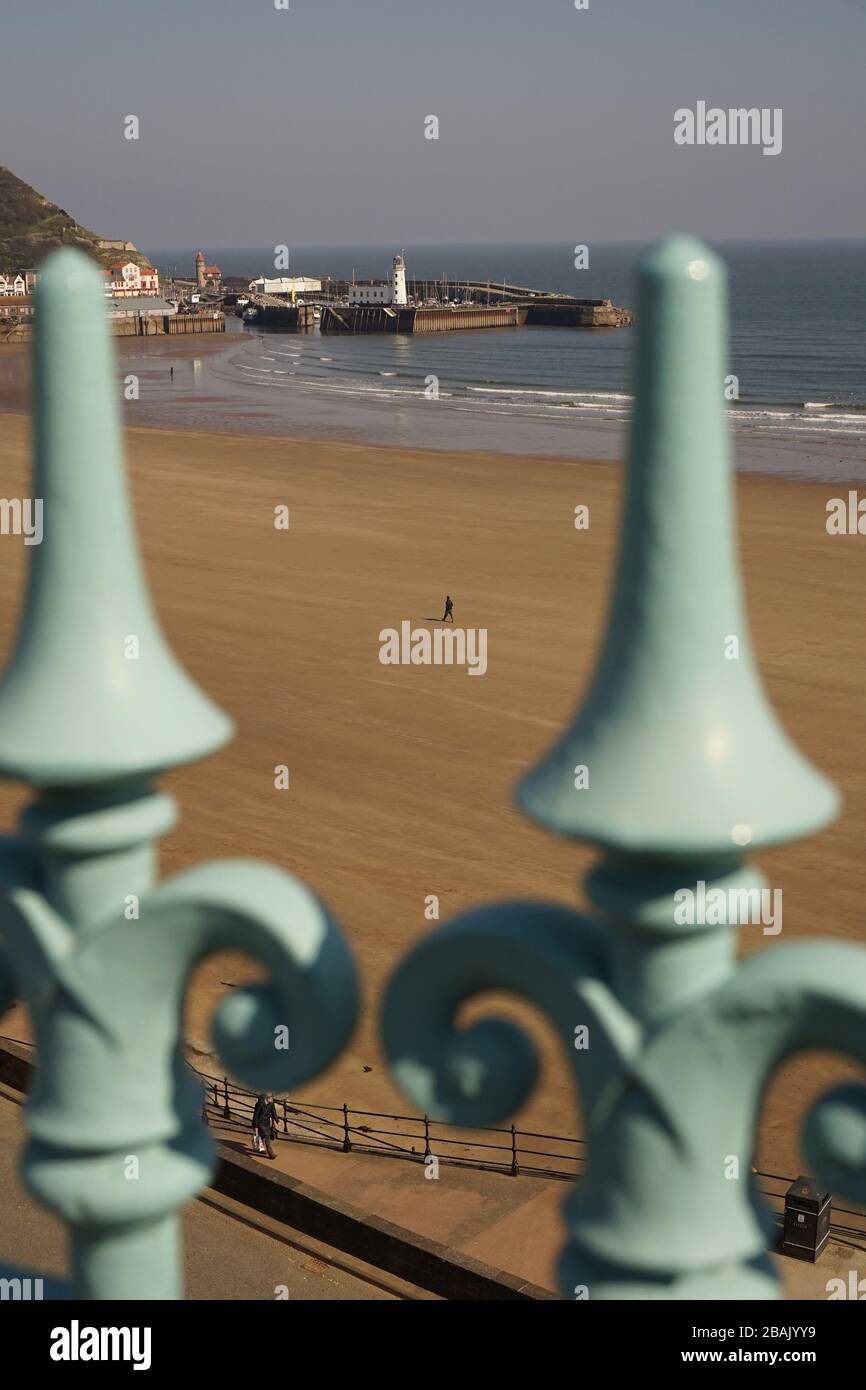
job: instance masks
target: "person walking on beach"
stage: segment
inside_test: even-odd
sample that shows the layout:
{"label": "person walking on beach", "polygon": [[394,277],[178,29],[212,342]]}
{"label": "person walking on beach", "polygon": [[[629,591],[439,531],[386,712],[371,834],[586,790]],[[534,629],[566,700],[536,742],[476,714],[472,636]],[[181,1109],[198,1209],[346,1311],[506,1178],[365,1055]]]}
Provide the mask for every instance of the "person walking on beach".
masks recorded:
{"label": "person walking on beach", "polygon": [[258,1136],[264,1143],[268,1158],[274,1160],[275,1154],[272,1144],[272,1135],[276,1127],[276,1112],[272,1100],[268,1099],[264,1094],[260,1094],[255,1105],[252,1122],[253,1134]]}
{"label": "person walking on beach", "polygon": [[170,372],[170,379],[173,380],[174,373],[174,369],[171,365]]}
{"label": "person walking on beach", "polygon": [[445,610],[442,621],[449,621],[454,622],[453,613],[453,602],[450,596],[446,595],[445,604]]}

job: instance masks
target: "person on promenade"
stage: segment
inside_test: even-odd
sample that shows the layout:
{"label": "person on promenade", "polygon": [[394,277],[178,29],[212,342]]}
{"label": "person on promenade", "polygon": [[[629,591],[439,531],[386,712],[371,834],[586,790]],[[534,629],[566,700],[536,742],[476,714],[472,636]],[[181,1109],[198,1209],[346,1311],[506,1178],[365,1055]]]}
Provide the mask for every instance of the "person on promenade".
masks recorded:
{"label": "person on promenade", "polygon": [[260,1093],[255,1106],[252,1121],[253,1134],[258,1136],[264,1143],[268,1158],[275,1159],[275,1154],[272,1144],[272,1135],[276,1127],[276,1113],[273,1101]]}
{"label": "person on promenade", "polygon": [[445,610],[442,621],[449,621],[454,622],[453,613],[453,602],[450,596],[446,595],[445,604]]}

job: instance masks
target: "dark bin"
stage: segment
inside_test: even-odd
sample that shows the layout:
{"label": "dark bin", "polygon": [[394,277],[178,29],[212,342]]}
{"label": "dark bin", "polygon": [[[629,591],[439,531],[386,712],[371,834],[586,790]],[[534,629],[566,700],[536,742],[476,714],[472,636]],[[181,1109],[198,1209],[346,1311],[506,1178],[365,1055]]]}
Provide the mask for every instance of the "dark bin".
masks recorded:
{"label": "dark bin", "polygon": [[831,1194],[820,1190],[814,1179],[800,1175],[790,1187],[785,1195],[784,1224],[780,1250],[785,1255],[814,1263],[821,1255],[829,1237],[832,1201]]}

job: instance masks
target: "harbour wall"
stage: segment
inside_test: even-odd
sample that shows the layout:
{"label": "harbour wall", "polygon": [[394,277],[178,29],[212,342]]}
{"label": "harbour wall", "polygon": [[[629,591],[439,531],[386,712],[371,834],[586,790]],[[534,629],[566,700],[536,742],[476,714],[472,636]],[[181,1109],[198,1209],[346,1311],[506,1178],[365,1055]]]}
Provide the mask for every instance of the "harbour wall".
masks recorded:
{"label": "harbour wall", "polygon": [[225,320],[223,314],[217,317],[185,315],[136,315],[110,322],[110,331],[113,336],[149,336],[218,333],[225,332]]}
{"label": "harbour wall", "polygon": [[[118,337],[171,336],[189,334],[225,333],[225,319],[221,314],[218,318],[168,315],[141,315],[109,320],[109,334]],[[0,342],[29,342],[33,335],[33,324],[29,322],[5,329],[0,323]]]}
{"label": "harbour wall", "polygon": [[609,300],[590,302],[542,301],[529,305],[526,320],[529,325],[560,327],[620,327],[634,324],[634,318],[632,311],[618,307]]}
{"label": "harbour wall", "polygon": [[491,306],[470,305],[453,307],[327,306],[322,310],[321,333],[326,334],[392,333],[417,335],[461,330],[509,327],[517,327],[526,322],[526,310],[518,306],[510,305]]}

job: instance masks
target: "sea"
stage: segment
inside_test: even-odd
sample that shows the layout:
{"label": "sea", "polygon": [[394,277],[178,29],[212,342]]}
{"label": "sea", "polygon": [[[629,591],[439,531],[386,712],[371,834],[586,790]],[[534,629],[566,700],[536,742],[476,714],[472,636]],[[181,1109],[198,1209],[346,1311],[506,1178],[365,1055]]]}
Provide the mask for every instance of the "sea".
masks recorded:
{"label": "sea", "polygon": [[[204,356],[184,400],[186,423],[206,428],[246,428],[445,448],[472,448],[601,457],[620,455],[631,406],[631,366],[636,328],[589,330],[532,327],[422,335],[327,336],[266,331],[231,318],[224,352]],[[730,417],[746,466],[804,476],[859,475],[866,437],[866,240],[807,242],[727,242],[714,245],[730,273],[730,373],[737,378],[738,399],[731,401]],[[404,251],[409,277],[513,283],[636,307],[634,272],[644,246],[621,242],[589,246],[589,266],[577,270],[574,245],[497,243],[436,246],[291,248],[290,274],[387,279],[395,249]],[[226,275],[274,274],[274,248],[205,248]],[[145,248],[161,272],[191,276],[195,249]],[[171,393],[159,390],[160,405],[171,408]],[[178,424],[171,411],[161,423]],[[779,452],[790,459],[780,468]]]}

